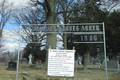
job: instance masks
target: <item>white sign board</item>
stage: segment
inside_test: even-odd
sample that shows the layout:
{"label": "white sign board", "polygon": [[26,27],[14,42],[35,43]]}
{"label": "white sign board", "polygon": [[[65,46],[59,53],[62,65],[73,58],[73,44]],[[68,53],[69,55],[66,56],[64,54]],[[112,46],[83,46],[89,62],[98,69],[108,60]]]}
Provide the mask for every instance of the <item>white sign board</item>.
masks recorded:
{"label": "white sign board", "polygon": [[47,75],[50,76],[63,76],[70,77],[74,77],[74,56],[75,50],[61,50],[49,49],[48,60],[48,68]]}

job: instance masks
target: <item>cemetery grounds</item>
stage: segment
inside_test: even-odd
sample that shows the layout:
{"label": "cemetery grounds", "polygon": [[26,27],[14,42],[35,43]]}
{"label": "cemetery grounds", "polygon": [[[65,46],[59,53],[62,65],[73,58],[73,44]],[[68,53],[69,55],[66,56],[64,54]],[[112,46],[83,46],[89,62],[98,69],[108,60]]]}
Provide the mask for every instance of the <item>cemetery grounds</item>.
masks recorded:
{"label": "cemetery grounds", "polygon": [[[44,65],[33,65],[31,66],[27,64],[21,64],[21,67],[19,69],[18,76],[18,80],[47,80],[47,71],[45,70],[43,70]],[[104,65],[92,65],[88,65],[88,69],[89,70],[85,71],[82,70],[83,66],[81,65],[79,66],[74,66],[77,67],[77,71],[75,73],[74,80],[106,80],[105,70],[104,69]],[[6,70],[7,66],[4,64],[0,64],[0,80],[16,80],[16,71]],[[120,80],[120,73],[119,75],[115,75],[113,71],[108,71],[108,80]],[[58,77],[50,77],[50,80],[72,80],[72,78]],[[26,75],[20,74],[23,72],[30,72],[30,75]],[[100,68],[98,67],[100,66]],[[24,79],[25,78],[27,79]]]}

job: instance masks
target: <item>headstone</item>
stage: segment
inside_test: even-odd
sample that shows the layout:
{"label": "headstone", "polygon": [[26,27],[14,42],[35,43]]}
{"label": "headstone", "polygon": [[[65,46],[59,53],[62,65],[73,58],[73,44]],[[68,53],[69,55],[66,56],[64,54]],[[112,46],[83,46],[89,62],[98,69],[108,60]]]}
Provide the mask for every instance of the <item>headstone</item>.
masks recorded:
{"label": "headstone", "polygon": [[30,53],[29,58],[29,63],[27,64],[32,64],[32,55]]}
{"label": "headstone", "polygon": [[17,64],[16,62],[8,62],[8,68],[7,66],[6,70],[15,70],[16,72],[16,68]]}
{"label": "headstone", "polygon": [[82,65],[81,60],[82,62],[82,57],[79,57],[78,60],[78,64],[81,65]]}
{"label": "headstone", "polygon": [[8,69],[8,65],[10,61],[9,62],[8,58],[6,64],[7,62],[7,67]]}
{"label": "headstone", "polygon": [[109,61],[109,57],[107,55],[106,60],[107,61]]}
{"label": "headstone", "polygon": [[80,71],[80,73],[87,73],[87,71]]}
{"label": "headstone", "polygon": [[32,77],[36,77],[38,75],[29,75]]}
{"label": "headstone", "polygon": [[[107,55],[106,57],[106,61],[109,61],[109,57]],[[105,59],[103,59],[102,64],[105,64]]]}
{"label": "headstone", "polygon": [[105,64],[105,58],[102,62],[102,64]]}
{"label": "headstone", "polygon": [[37,66],[38,65],[31,65],[28,67],[32,67],[33,68]]}
{"label": "headstone", "polygon": [[120,70],[114,70],[114,74],[120,75],[118,74],[120,74]]}
{"label": "headstone", "polygon": [[42,60],[39,60],[38,63],[41,64],[42,62]]}
{"label": "headstone", "polygon": [[107,66],[108,70],[118,70],[119,68],[119,61],[113,60],[109,60],[111,61],[107,61]]}
{"label": "headstone", "polygon": [[26,59],[27,58],[23,58],[21,62],[23,64],[27,64]]}
{"label": "headstone", "polygon": [[20,74],[26,75],[30,75],[30,72],[23,72]]}
{"label": "headstone", "polygon": [[101,65],[100,60],[98,57],[95,59],[94,59],[93,63],[97,65]]}
{"label": "headstone", "polygon": [[78,60],[75,60],[75,66],[79,65],[78,64]]}
{"label": "headstone", "polygon": [[37,66],[39,62],[38,61],[37,59],[35,63]]}
{"label": "headstone", "polygon": [[82,65],[81,60],[78,60],[78,64],[81,65]]}
{"label": "headstone", "polygon": [[25,57],[26,65],[28,62],[27,57],[26,59]]}
{"label": "headstone", "polygon": [[93,64],[94,58],[95,57],[90,57],[90,64]]}
{"label": "headstone", "polygon": [[75,66],[80,65],[82,65],[81,60],[82,62],[82,57],[77,57],[79,58],[75,60]]}

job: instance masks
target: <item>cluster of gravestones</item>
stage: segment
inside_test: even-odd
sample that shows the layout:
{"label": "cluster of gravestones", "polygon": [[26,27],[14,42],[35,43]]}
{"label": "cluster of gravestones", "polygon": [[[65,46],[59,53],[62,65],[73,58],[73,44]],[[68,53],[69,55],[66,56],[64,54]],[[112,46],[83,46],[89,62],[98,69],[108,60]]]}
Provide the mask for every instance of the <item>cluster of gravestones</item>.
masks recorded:
{"label": "cluster of gravestones", "polygon": [[[98,65],[105,64],[105,60],[102,56],[102,59],[101,56],[96,56],[98,57],[93,58],[95,57],[90,57],[90,64],[93,65]],[[81,57],[78,57],[75,61],[75,65],[82,65],[83,57],[79,56]],[[109,58],[107,56],[107,61],[109,61]]]}
{"label": "cluster of gravestones", "polygon": [[[12,70],[16,71],[17,69],[16,70],[17,66],[17,62],[9,61],[7,62],[7,66],[6,70]],[[32,55],[30,54],[28,58],[29,58],[29,63],[26,58],[24,58],[18,63],[23,64],[29,64],[31,67],[32,63]],[[42,61],[41,60],[37,60],[36,63],[37,65],[41,65]],[[19,65],[19,67],[20,67],[20,66]]]}
{"label": "cluster of gravestones", "polygon": [[[107,70],[110,71],[114,71],[114,74],[120,74],[119,63],[119,61],[115,60],[109,60],[108,56],[106,60],[107,60]],[[99,65],[103,64],[104,65],[105,64],[105,60],[103,59],[101,59],[98,57],[95,58],[91,57],[90,60],[91,63],[89,64],[94,65]],[[79,57],[79,58],[75,60],[75,66],[82,65],[82,57]],[[99,66],[98,68],[100,68]]]}
{"label": "cluster of gravestones", "polygon": [[[107,70],[112,71],[114,71],[114,74],[120,74],[119,65],[119,61],[115,60],[110,60],[110,62],[107,56]],[[93,58],[92,56],[90,60],[92,66],[93,65],[98,65],[105,64],[105,60],[103,60],[101,61],[99,57]],[[17,62],[8,62],[7,67],[6,69],[9,70],[16,70],[17,64]],[[24,58],[21,63],[23,64],[30,64],[31,66],[32,62],[32,56],[30,53],[29,58],[29,62],[27,63],[26,59]],[[76,60],[75,61],[75,66],[78,65],[82,65],[82,57],[80,57]],[[41,64],[42,61],[40,60],[35,63],[37,64]],[[102,63],[101,64],[101,62],[102,62]]]}

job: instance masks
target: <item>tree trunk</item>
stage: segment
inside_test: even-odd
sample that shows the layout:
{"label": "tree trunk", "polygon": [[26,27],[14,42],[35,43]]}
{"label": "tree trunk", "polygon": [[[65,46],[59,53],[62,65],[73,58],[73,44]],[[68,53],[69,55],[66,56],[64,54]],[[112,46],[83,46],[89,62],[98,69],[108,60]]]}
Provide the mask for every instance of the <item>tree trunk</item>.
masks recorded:
{"label": "tree trunk", "polygon": [[84,57],[83,55],[84,59],[83,62],[84,60],[83,65],[83,70],[86,71],[87,69],[87,53],[84,53]]}
{"label": "tree trunk", "polygon": [[[64,49],[67,49],[67,33],[64,33],[63,35],[63,39]],[[64,20],[64,24],[68,24],[67,23],[67,13],[63,13]],[[63,11],[67,11],[65,9],[65,7],[64,5]],[[62,3],[64,3],[63,1]],[[65,25],[65,26],[66,26],[67,25]]]}
{"label": "tree trunk", "polygon": [[63,35],[63,39],[64,49],[67,49],[67,33],[64,33]]}
{"label": "tree trunk", "polygon": [[[56,18],[57,14],[55,12],[56,7],[56,3],[54,3],[54,1],[47,0],[46,4],[48,9],[47,9],[46,13],[47,19],[47,24],[56,24]],[[48,49],[50,45],[52,49],[56,49],[56,33],[51,33],[47,35],[47,49]],[[55,26],[49,25],[52,26],[53,30],[55,28],[53,27]],[[47,27],[49,27],[48,25]]]}
{"label": "tree trunk", "polygon": [[[56,16],[58,15],[55,13],[55,9],[56,9],[56,3],[54,1],[51,1],[51,0],[46,0],[46,8],[45,8],[46,10],[45,11],[46,11],[46,16],[47,16],[47,24],[56,24]],[[57,43],[57,39],[56,39],[56,33],[47,33],[47,43],[46,43],[46,49],[47,49],[47,52],[46,52],[46,64],[44,68],[45,68],[45,70],[47,70],[47,65],[48,65],[48,49],[49,49],[49,47],[51,47],[51,49],[56,49],[56,43]],[[54,29],[55,26],[49,25],[47,27],[52,27]],[[47,8],[47,9],[46,8]]]}
{"label": "tree trunk", "polygon": [[89,45],[87,50],[85,54],[84,52],[84,59],[83,66],[83,70],[86,71],[87,69],[87,65],[91,64],[90,63],[90,51],[92,47],[92,45]]}
{"label": "tree trunk", "polygon": [[84,59],[83,66],[83,70],[86,71],[87,69],[88,64],[90,64],[90,51],[88,49],[87,53],[84,53]]}
{"label": "tree trunk", "polygon": [[88,50],[87,52],[87,56],[88,62],[87,60],[89,66],[90,64],[90,50]]}

